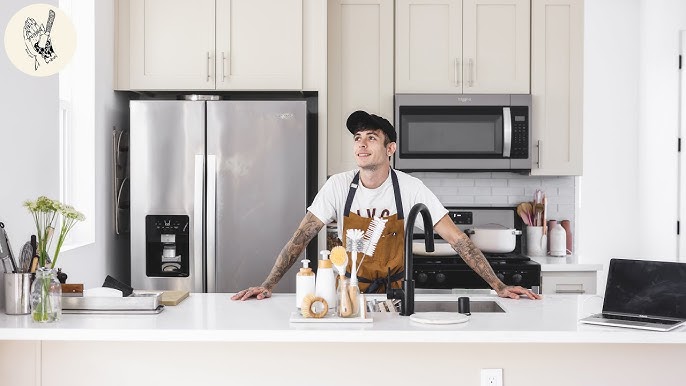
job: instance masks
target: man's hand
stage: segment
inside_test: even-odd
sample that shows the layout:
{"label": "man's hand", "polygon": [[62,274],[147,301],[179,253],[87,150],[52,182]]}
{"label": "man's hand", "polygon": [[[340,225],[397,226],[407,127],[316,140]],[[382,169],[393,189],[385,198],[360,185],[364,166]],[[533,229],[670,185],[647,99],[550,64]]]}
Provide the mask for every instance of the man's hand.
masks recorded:
{"label": "man's hand", "polygon": [[239,300],[243,301],[248,299],[254,296],[257,300],[261,300],[271,297],[272,293],[273,292],[265,287],[259,286],[261,287],[251,287],[247,289],[240,291],[231,297],[232,300]]}
{"label": "man's hand", "polygon": [[502,297],[507,298],[519,299],[522,295],[527,297],[532,300],[537,299],[541,299],[540,295],[534,293],[528,289],[524,288],[520,286],[506,286],[496,291],[498,296]]}

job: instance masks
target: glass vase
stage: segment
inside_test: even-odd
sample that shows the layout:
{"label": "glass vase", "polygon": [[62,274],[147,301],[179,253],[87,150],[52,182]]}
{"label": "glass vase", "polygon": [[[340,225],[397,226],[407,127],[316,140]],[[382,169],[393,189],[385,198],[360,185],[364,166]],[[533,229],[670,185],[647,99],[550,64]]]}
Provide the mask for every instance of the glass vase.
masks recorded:
{"label": "glass vase", "polygon": [[35,279],[31,287],[31,307],[32,319],[36,322],[53,322],[59,320],[62,314],[61,299],[62,292],[60,283],[57,277],[57,270],[44,267],[37,268]]}

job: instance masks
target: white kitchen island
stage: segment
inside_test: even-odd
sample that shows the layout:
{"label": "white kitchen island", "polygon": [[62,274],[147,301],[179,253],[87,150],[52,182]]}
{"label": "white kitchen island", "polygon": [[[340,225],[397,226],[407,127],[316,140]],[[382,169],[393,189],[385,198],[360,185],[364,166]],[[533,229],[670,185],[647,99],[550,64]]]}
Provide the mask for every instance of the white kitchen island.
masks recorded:
{"label": "white kitchen island", "polygon": [[[393,313],[373,313],[374,324],[327,324],[289,323],[289,317],[294,308],[294,296],[278,294],[265,301],[234,302],[225,294],[192,294],[177,307],[168,307],[159,315],[64,315],[60,322],[45,325],[31,322],[30,316],[0,315],[0,385],[125,385],[148,384],[190,385],[202,382],[237,385],[283,384],[292,385],[341,385],[356,382],[366,384],[395,380],[401,384],[429,384],[480,385],[480,368],[503,368],[504,386],[527,385],[631,385],[678,384],[683,378],[682,364],[686,354],[686,327],[666,333],[583,325],[578,323],[578,319],[600,310],[602,300],[596,296],[550,295],[539,301],[502,299],[492,296],[472,296],[471,300],[496,300],[506,313],[473,313],[468,323],[440,326],[419,324]],[[417,295],[426,299],[454,299],[458,295]]]}

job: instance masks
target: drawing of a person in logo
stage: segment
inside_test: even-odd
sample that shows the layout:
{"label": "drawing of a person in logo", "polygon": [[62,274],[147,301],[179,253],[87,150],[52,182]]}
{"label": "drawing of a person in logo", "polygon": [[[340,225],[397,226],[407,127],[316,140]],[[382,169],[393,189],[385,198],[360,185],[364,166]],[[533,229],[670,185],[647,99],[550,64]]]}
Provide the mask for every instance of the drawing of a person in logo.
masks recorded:
{"label": "drawing of a person in logo", "polygon": [[40,64],[39,57],[41,57],[45,63],[49,63],[57,57],[53,49],[51,42],[50,34],[55,17],[55,13],[53,10],[49,10],[49,14],[47,22],[45,26],[36,24],[38,23],[31,17],[27,18],[24,25],[24,39],[26,47],[26,51],[29,56],[34,59],[34,70],[37,70]]}

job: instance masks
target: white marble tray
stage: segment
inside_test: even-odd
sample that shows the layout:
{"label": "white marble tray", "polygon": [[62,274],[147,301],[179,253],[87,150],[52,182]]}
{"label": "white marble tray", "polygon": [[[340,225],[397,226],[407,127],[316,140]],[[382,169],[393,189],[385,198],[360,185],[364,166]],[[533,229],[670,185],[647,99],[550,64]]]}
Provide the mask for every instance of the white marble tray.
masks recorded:
{"label": "white marble tray", "polygon": [[289,321],[292,323],[373,323],[373,318],[368,313],[366,318],[343,318],[336,316],[334,312],[330,312],[322,318],[306,318],[302,316],[300,312],[294,311],[296,312],[292,312]]}

